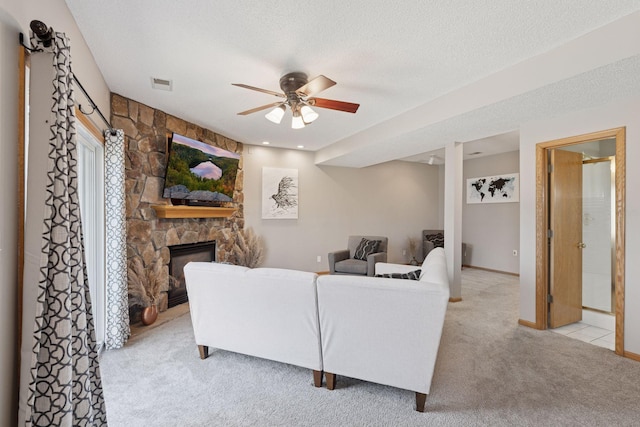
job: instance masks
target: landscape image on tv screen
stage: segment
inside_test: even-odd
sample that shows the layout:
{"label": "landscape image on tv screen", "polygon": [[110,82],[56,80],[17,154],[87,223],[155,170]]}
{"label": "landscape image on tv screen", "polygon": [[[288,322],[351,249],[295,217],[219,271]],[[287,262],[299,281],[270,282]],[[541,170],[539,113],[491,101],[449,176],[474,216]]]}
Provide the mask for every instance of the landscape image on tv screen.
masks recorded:
{"label": "landscape image on tv screen", "polygon": [[233,196],[240,155],[178,134],[174,133],[171,140],[163,193],[163,198],[180,199],[214,204],[233,201]]}

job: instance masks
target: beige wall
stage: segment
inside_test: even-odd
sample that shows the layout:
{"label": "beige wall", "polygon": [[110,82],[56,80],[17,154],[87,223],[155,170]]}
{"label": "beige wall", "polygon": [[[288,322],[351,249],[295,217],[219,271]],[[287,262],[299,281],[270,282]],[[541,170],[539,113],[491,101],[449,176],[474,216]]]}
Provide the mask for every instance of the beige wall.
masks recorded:
{"label": "beige wall", "polygon": [[519,172],[519,152],[515,151],[497,155],[465,160],[463,170],[462,239],[467,245],[467,257],[463,259],[463,263],[474,266],[512,273],[519,273],[519,258],[513,255],[513,250],[519,250],[519,203],[466,204],[466,180],[470,178]]}
{"label": "beige wall", "polygon": [[[0,378],[0,425],[11,425],[16,410],[15,375],[15,355],[17,342],[16,317],[16,304],[17,300],[16,285],[16,254],[17,236],[16,232],[17,212],[14,203],[2,202],[0,206],[0,287],[3,297],[0,301]],[[16,151],[17,129],[17,51],[16,44],[18,23],[0,7],[0,142],[0,181],[9,189],[15,189],[17,185]]]}
{"label": "beige wall", "polygon": [[535,322],[535,188],[535,147],[537,143],[624,126],[626,127],[626,207],[625,308],[625,350],[640,356],[640,266],[640,247],[636,244],[640,231],[640,194],[634,190],[636,183],[640,182],[640,124],[637,119],[640,115],[640,95],[624,100],[618,101],[596,108],[577,112],[552,119],[527,123],[521,127],[520,167],[521,187],[520,218],[520,240],[521,248],[520,271],[520,319]]}
{"label": "beige wall", "polygon": [[[17,189],[17,131],[18,35],[21,31],[28,36],[29,24],[32,19],[42,20],[57,31],[65,32],[71,41],[74,72],[78,77],[105,115],[109,117],[109,91],[78,29],[63,0],[0,0],[0,142],[0,180],[6,188]],[[16,358],[16,303],[17,299],[16,284],[17,236],[16,232],[17,212],[13,203],[2,203],[0,209],[0,288],[4,296],[0,301],[0,382],[0,425],[14,425],[17,408],[17,390],[15,386]],[[50,94],[42,94],[40,99],[44,102],[50,102]],[[32,94],[32,102],[38,102],[38,94]],[[30,141],[34,144],[43,144],[43,141]]]}
{"label": "beige wall", "polygon": [[[72,16],[63,0],[0,0],[0,10],[3,10],[17,22],[20,28],[16,33],[11,35],[10,41],[18,43],[18,32],[23,32],[28,39],[29,35],[29,23],[35,19],[42,21],[56,31],[65,33],[70,38],[73,71],[106,118],[110,118],[110,92],[102,75]],[[82,97],[81,93],[78,89],[76,93],[78,102],[84,106],[88,105]],[[104,125],[100,119],[96,118],[95,123],[103,129]]]}
{"label": "beige wall", "polygon": [[[351,234],[364,234],[383,235],[389,237],[389,251],[388,258],[390,262],[407,262],[402,252],[407,246],[407,239],[411,236],[418,238],[422,229],[435,228],[439,225],[439,192],[440,186],[438,167],[397,161],[360,169],[315,166],[313,153],[246,145],[244,155],[245,179],[244,183],[245,199],[244,209],[246,225],[251,227],[265,239],[268,253],[265,266],[302,269],[308,271],[328,271],[327,252],[346,248],[347,236]],[[298,168],[299,172],[299,218],[295,220],[261,220],[262,167]],[[321,263],[316,262],[317,255],[321,256]]]}

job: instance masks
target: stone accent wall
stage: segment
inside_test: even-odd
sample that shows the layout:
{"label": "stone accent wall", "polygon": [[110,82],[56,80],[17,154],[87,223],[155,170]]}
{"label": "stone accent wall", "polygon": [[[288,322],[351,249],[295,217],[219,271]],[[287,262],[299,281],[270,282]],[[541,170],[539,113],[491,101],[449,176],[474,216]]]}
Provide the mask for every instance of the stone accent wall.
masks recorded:
{"label": "stone accent wall", "polygon": [[[111,121],[113,128],[124,129],[125,139],[126,216],[127,222],[127,258],[140,257],[146,269],[155,263],[158,258],[162,259],[164,283],[158,305],[160,312],[167,309],[169,246],[215,240],[217,245],[217,261],[234,262],[233,248],[235,233],[244,226],[243,207],[243,160],[241,155],[233,200],[237,203],[237,211],[229,218],[158,219],[150,205],[159,204],[170,204],[169,200],[162,198],[163,185],[168,145],[168,136],[174,132],[242,155],[243,144],[206,129],[117,94],[111,94]],[[139,319],[138,310],[131,310],[131,323]]]}

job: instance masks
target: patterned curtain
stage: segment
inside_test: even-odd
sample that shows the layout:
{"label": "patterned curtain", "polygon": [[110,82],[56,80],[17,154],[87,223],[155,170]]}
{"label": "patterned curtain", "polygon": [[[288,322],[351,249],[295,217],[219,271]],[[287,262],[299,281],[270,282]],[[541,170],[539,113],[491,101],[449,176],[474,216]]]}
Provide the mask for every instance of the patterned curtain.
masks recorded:
{"label": "patterned curtain", "polygon": [[77,162],[74,101],[69,41],[63,33],[55,33],[51,48],[45,47],[32,35],[31,44],[53,54],[54,78],[52,92],[53,101],[48,149],[47,182],[39,282],[37,292],[32,359],[27,397],[26,425],[51,426],[106,425],[107,421],[101,381],[89,290],[87,279],[77,189]]}
{"label": "patterned curtain", "polygon": [[130,334],[129,319],[126,250],[125,176],[124,130],[117,130],[113,135],[108,129],[105,133],[105,215],[107,219],[106,224],[106,294],[107,302],[106,313],[105,344],[107,349],[113,349],[122,348]]}

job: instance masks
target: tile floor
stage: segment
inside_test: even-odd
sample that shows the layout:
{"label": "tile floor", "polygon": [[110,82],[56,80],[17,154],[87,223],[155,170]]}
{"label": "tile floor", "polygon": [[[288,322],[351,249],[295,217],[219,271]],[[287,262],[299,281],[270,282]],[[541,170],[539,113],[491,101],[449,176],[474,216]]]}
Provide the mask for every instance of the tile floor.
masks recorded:
{"label": "tile floor", "polygon": [[577,322],[572,324],[549,330],[556,333],[557,333],[602,347],[607,348],[611,350],[615,350],[615,331],[590,325],[583,322]]}

